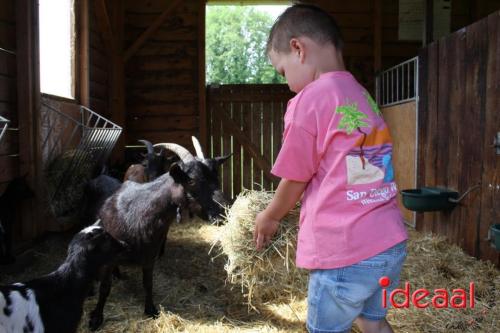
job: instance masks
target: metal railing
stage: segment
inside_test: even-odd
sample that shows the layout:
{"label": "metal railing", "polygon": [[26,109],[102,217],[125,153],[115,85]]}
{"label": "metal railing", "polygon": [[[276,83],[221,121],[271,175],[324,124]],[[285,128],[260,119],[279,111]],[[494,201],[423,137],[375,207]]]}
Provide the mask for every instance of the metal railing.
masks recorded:
{"label": "metal railing", "polygon": [[418,57],[414,57],[382,72],[376,76],[376,99],[378,104],[382,107],[394,105],[414,100],[418,98]]}
{"label": "metal railing", "polygon": [[108,158],[123,128],[83,106],[77,106],[74,113],[60,111],[57,103],[42,102],[41,114],[42,156],[49,197],[53,212],[57,217],[71,215],[71,211],[76,209],[83,195],[83,188],[95,168],[102,166]]}
{"label": "metal railing", "polygon": [[1,141],[7,129],[9,122],[9,120],[1,116],[0,117],[0,141]]}

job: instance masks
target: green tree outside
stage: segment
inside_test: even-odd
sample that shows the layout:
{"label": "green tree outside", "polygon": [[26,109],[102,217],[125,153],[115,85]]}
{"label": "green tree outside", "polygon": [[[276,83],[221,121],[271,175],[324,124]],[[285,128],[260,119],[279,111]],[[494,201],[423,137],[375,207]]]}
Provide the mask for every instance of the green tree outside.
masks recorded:
{"label": "green tree outside", "polygon": [[206,23],[206,84],[251,84],[274,83],[285,83],[284,78],[279,75],[270,64],[265,50],[268,34],[274,21],[268,13],[262,12],[250,6],[207,6]]}

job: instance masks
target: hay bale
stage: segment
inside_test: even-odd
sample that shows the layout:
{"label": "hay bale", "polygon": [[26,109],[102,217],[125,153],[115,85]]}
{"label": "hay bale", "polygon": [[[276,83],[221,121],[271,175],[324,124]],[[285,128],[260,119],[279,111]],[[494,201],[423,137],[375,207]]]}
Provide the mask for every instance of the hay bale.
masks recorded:
{"label": "hay bale", "polygon": [[77,216],[79,212],[78,210],[83,197],[84,189],[91,176],[93,164],[91,153],[74,149],[76,150],[69,150],[57,156],[50,162],[45,170],[45,180],[50,203],[53,212],[56,217],[66,217]]}
{"label": "hay bale", "polygon": [[307,271],[295,267],[295,256],[299,214],[299,207],[294,208],[282,221],[278,231],[271,244],[263,251],[256,251],[253,240],[254,222],[256,215],[266,207],[272,198],[273,194],[269,192],[257,191],[245,191],[240,194],[231,208],[226,211],[226,223],[221,227],[220,234],[217,241],[223,254],[227,256],[227,263],[225,267],[230,283],[241,285],[242,293],[246,296],[248,305],[254,309],[256,305],[272,300],[273,302],[288,301],[294,296],[305,296],[307,292]]}

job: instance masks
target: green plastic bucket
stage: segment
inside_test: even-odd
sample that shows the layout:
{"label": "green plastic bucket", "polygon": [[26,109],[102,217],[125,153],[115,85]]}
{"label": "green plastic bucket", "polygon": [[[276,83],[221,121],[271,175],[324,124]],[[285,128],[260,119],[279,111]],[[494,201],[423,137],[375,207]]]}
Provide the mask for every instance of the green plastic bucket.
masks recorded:
{"label": "green plastic bucket", "polygon": [[403,206],[410,210],[419,212],[440,211],[452,210],[457,204],[448,199],[456,199],[460,196],[458,192],[443,188],[433,187],[421,187],[423,188],[401,190]]}

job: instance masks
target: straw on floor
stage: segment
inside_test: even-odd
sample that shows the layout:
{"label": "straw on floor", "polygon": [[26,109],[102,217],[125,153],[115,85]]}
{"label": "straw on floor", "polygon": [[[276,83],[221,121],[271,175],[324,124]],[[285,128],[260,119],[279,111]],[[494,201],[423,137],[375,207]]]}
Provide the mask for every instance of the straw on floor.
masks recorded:
{"label": "straw on floor", "polygon": [[[126,279],[113,281],[113,287],[104,311],[105,321],[100,332],[159,332],[163,333],[184,332],[206,333],[233,332],[305,332],[306,300],[303,296],[305,289],[296,291],[289,300],[287,293],[280,301],[269,300],[264,304],[254,304],[258,311],[248,311],[248,297],[243,296],[241,284],[233,285],[225,282],[227,275],[224,266],[228,263],[224,255],[213,258],[214,254],[208,254],[213,243],[221,233],[222,228],[197,220],[173,225],[170,231],[165,256],[158,261],[155,269],[154,282],[155,302],[163,309],[160,316],[156,321],[143,316],[143,294],[140,268],[121,267]],[[497,333],[500,326],[500,273],[491,263],[477,260],[465,254],[457,247],[450,245],[443,238],[411,231],[408,245],[409,254],[403,269],[402,282],[410,281],[413,288],[444,289],[466,288],[471,280],[476,283],[476,305],[474,309],[429,309],[422,310],[411,307],[407,309],[390,309],[388,319],[396,333],[444,332],[448,333],[469,332]],[[25,281],[49,272],[59,265],[64,257],[71,234],[48,236],[19,258],[16,266],[0,267],[0,284]],[[87,299],[79,333],[87,332],[88,315],[97,302],[97,295]]]}

